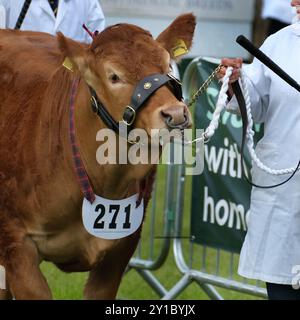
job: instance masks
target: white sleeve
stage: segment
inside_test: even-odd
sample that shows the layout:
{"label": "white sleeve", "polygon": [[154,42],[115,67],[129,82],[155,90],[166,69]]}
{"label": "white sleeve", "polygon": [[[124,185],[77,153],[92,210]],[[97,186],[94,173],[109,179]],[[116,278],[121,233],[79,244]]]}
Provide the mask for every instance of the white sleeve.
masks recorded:
{"label": "white sleeve", "polygon": [[[245,75],[246,79],[245,79],[248,87],[251,105],[252,114],[254,122],[259,123],[264,123],[269,103],[270,79],[267,73],[267,67],[262,64],[258,59],[254,59],[253,63],[244,67],[243,68]],[[229,102],[226,108],[228,112],[238,113],[239,108],[235,96]],[[263,50],[268,56],[269,48],[268,42],[267,40],[261,48],[262,52]]]}
{"label": "white sleeve", "polygon": [[105,26],[105,18],[103,12],[103,11],[98,0],[90,0],[89,3],[88,18],[87,22],[89,29],[94,31],[98,30],[100,32],[104,30]]}

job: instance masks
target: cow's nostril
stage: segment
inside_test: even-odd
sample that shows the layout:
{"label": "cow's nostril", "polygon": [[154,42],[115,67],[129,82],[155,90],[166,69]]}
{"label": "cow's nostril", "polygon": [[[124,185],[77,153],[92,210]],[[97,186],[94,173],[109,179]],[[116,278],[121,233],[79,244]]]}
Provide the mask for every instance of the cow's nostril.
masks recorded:
{"label": "cow's nostril", "polygon": [[161,111],[161,114],[165,122],[172,123],[174,123],[173,119],[171,115],[163,111]]}
{"label": "cow's nostril", "polygon": [[161,114],[164,119],[165,122],[168,127],[173,129],[178,128],[183,129],[181,128],[186,128],[189,124],[189,117],[188,112],[185,106],[183,107],[173,106],[168,108],[161,111]]}
{"label": "cow's nostril", "polygon": [[169,122],[173,125],[175,126],[180,124],[184,122],[186,117],[185,110],[185,108],[184,107],[172,106],[166,109],[162,110],[161,113],[164,119]]}

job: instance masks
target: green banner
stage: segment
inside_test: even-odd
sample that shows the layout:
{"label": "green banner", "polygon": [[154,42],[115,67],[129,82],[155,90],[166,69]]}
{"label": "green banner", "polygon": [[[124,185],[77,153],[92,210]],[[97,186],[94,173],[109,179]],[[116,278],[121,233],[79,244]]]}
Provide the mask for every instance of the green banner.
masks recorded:
{"label": "green banner", "polygon": [[[240,154],[240,148],[242,137],[242,121],[240,117],[225,111],[221,117],[219,126],[213,138],[205,146],[204,173],[193,177],[192,199],[191,235],[195,243],[239,253],[247,230],[247,224],[249,213],[250,196],[251,186],[242,178],[242,172]],[[183,83],[186,95],[191,96],[197,89],[209,76],[218,65],[217,61],[206,59],[195,59],[186,70]],[[210,123],[217,100],[220,88],[219,82],[215,80],[197,102],[194,112],[194,123],[196,128],[205,129]],[[245,154],[245,172],[249,172],[250,158]],[[259,131],[258,125],[255,131]]]}

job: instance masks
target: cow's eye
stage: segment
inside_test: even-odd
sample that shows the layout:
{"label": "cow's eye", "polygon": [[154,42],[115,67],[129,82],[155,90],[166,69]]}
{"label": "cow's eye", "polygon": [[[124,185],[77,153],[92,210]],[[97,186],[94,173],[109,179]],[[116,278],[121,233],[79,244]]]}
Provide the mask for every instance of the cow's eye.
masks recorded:
{"label": "cow's eye", "polygon": [[114,84],[119,82],[120,81],[120,77],[116,74],[112,74],[109,76],[109,80]]}

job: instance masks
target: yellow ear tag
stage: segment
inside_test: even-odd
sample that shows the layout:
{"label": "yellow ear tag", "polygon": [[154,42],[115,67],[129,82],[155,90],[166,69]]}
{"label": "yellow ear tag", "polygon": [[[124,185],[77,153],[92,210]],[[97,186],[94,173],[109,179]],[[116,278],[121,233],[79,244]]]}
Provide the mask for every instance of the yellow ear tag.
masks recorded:
{"label": "yellow ear tag", "polygon": [[63,65],[64,67],[72,72],[74,71],[74,67],[72,61],[67,57],[66,57],[63,63]]}
{"label": "yellow ear tag", "polygon": [[176,42],[176,46],[172,49],[173,56],[176,58],[183,55],[187,54],[189,51],[184,41],[180,39],[179,39],[177,43]]}

